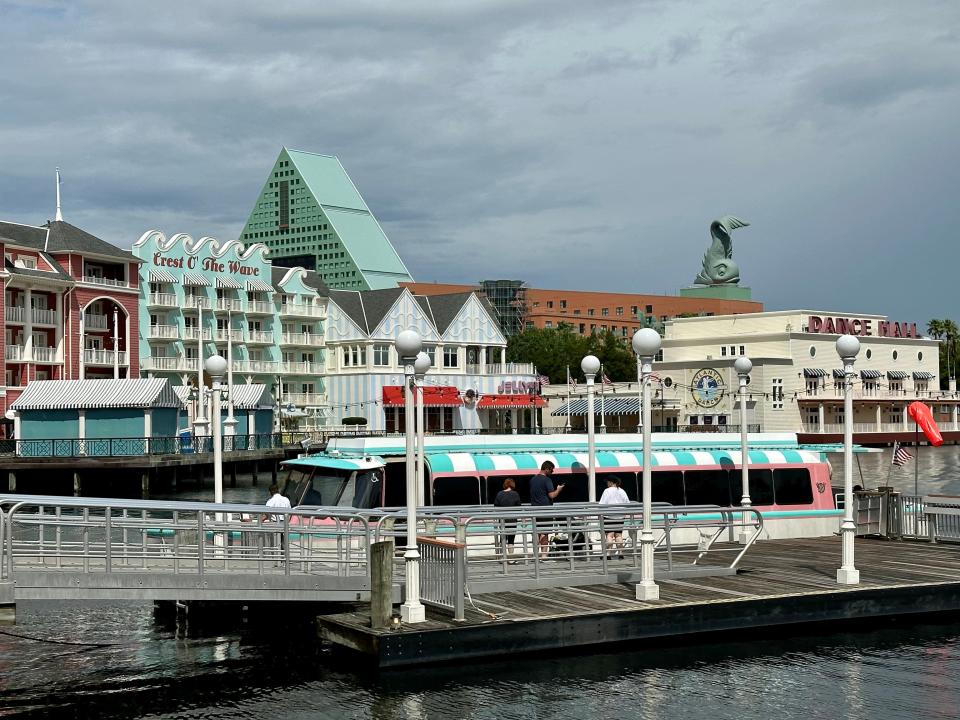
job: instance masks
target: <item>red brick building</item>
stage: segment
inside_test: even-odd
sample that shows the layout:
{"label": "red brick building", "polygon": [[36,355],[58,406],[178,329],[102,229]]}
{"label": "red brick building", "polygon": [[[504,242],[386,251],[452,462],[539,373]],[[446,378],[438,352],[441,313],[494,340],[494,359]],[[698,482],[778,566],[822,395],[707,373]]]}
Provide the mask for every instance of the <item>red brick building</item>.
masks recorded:
{"label": "red brick building", "polygon": [[30,381],[38,379],[139,378],[138,317],[138,260],[134,255],[59,219],[40,226],[0,221],[0,246],[4,262],[0,273],[3,334],[4,381],[0,398],[0,415],[5,416],[7,409]]}
{"label": "red brick building", "polygon": [[[569,324],[575,333],[583,335],[608,330],[629,339],[640,327],[660,327],[666,320],[683,315],[706,316],[763,312],[763,306],[761,302],[660,295],[524,288],[518,290],[514,304],[520,304],[523,328],[556,328],[562,323]],[[417,295],[447,294],[452,292],[483,291],[484,285],[455,285],[439,283],[400,283]],[[491,299],[495,307],[503,314],[503,303]]]}

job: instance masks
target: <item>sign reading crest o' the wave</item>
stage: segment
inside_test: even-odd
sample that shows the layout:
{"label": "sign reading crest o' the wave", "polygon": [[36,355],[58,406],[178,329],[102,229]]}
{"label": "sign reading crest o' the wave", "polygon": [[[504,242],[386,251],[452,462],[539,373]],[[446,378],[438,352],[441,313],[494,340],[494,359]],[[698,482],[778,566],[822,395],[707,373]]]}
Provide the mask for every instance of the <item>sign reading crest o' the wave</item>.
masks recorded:
{"label": "sign reading crest o' the wave", "polygon": [[151,268],[168,271],[175,275],[181,275],[185,272],[199,273],[214,281],[219,277],[235,276],[237,280],[256,278],[270,284],[270,264],[267,260],[268,248],[259,242],[246,246],[235,240],[221,242],[211,237],[203,237],[197,240],[183,233],[175,235],[168,239],[158,231],[148,231],[133,245],[132,252],[144,261],[144,269],[148,275]]}

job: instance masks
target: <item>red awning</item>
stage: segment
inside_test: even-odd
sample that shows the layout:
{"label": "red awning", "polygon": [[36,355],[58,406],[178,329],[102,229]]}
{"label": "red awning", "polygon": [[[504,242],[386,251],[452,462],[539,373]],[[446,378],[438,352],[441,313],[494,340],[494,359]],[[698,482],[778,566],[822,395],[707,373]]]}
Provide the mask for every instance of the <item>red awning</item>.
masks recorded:
{"label": "red awning", "polygon": [[[423,386],[423,397],[425,406],[440,407],[457,407],[463,404],[458,388],[450,386]],[[385,407],[404,407],[404,401],[403,386],[383,386],[383,401]]]}
{"label": "red awning", "polygon": [[524,394],[489,394],[482,395],[477,405],[478,409],[487,408],[542,408],[546,406],[546,402],[541,396]]}

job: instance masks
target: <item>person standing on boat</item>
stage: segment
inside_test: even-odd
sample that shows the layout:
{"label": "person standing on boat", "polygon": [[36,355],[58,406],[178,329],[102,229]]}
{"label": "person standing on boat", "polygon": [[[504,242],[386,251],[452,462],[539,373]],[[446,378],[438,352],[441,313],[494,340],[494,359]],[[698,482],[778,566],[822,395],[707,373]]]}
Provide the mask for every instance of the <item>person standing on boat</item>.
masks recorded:
{"label": "person standing on boat", "polygon": [[[515,488],[515,481],[511,478],[506,478],[503,483],[503,489],[499,491],[493,503],[495,507],[509,508],[521,506],[521,500],[519,495]],[[513,555],[515,537],[516,519],[507,519],[503,521],[505,530],[500,539],[501,544],[506,546],[506,554]],[[510,564],[515,564],[516,560],[510,560]]]}
{"label": "person standing on boat", "polygon": [[[530,482],[530,506],[551,506],[565,485],[559,483],[555,488],[551,478],[555,465],[549,460],[542,462],[541,473],[533,477]],[[538,541],[542,558],[546,558],[549,550],[549,538],[547,532],[538,532]],[[544,517],[540,522],[545,524],[550,521]],[[547,530],[544,526],[540,530]]]}
{"label": "person standing on boat", "polygon": [[[624,546],[623,537],[623,519],[618,517],[604,516],[604,523],[606,531],[608,557],[612,557],[619,550],[618,558],[622,559]],[[630,503],[629,497],[621,487],[620,478],[610,474],[607,478],[607,487],[602,494],[598,504],[605,505],[618,505]]]}

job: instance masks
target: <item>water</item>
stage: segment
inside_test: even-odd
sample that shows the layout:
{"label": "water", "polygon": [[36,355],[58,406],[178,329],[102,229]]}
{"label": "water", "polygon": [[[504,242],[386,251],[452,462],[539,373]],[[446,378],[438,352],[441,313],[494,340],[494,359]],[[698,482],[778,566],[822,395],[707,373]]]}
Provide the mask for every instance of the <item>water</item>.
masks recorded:
{"label": "water", "polygon": [[[599,653],[518,658],[509,654],[489,662],[377,673],[345,662],[342,657],[303,641],[305,628],[287,625],[279,614],[268,626],[271,636],[237,625],[207,637],[182,637],[154,622],[152,604],[24,602],[18,606],[18,625],[0,628],[0,717],[101,718],[375,718],[488,718],[498,720],[554,718],[635,718],[669,720],[701,716],[712,720],[762,718],[955,718],[960,697],[960,623],[922,624],[891,622],[878,629],[796,636],[780,631],[775,640],[765,636],[742,642],[694,643],[665,647],[657,643]],[[960,447],[923,448],[919,452],[921,493],[960,494]],[[861,455],[853,477],[866,488],[887,484],[890,451]],[[264,501],[268,481],[254,487],[242,476],[238,488],[225,488],[226,501]],[[913,466],[895,469],[889,483],[908,493],[913,491]],[[177,499],[208,499],[212,494],[209,479],[203,488],[184,487]],[[831,456],[836,484],[842,483],[842,456]]]}

